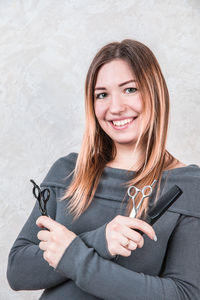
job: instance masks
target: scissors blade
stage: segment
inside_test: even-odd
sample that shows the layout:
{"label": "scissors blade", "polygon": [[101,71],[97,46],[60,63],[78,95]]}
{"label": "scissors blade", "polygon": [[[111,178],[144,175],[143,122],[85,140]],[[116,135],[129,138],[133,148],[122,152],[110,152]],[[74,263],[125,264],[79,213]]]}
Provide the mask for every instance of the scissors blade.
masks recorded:
{"label": "scissors blade", "polygon": [[133,208],[129,216],[130,217],[135,218],[136,214],[136,210],[133,206]]}

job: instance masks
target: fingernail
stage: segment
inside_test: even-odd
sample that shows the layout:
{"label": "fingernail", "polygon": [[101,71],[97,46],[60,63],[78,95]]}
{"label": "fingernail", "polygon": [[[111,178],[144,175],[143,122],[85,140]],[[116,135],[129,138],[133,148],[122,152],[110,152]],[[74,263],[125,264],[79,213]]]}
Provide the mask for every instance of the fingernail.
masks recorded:
{"label": "fingernail", "polygon": [[157,236],[155,235],[153,239],[156,243],[157,241]]}

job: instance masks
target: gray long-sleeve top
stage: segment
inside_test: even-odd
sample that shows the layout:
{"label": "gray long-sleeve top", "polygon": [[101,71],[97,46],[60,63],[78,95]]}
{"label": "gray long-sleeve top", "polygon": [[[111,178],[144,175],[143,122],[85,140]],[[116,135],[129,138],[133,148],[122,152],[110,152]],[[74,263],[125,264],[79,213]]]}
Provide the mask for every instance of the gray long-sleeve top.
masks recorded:
{"label": "gray long-sleeve top", "polygon": [[165,193],[170,187],[176,184],[183,190],[183,194],[173,205],[153,226],[158,238],[156,243],[144,235],[144,246],[133,251],[129,257],[112,257],[108,251],[105,233],[106,226],[116,215],[124,215],[128,199],[121,205],[127,188],[122,184],[134,177],[135,172],[105,167],[99,184],[93,200],[89,207],[76,221],[72,222],[72,217],[66,209],[67,200],[58,201],[71,181],[72,177],[66,177],[74,169],[77,153],[72,153],[57,160],[50,169],[41,186],[50,188],[51,194],[47,209],[51,217],[78,235],[69,245],[55,270],[43,259],[43,253],[38,246],[37,233],[40,229],[34,224],[40,213],[37,201],[32,212],[13,245],[9,254],[7,275],[10,286],[15,290],[28,290],[45,289],[40,299],[71,299],[76,299],[141,300],[200,300],[200,169],[196,164],[163,172],[161,186],[161,193]]}

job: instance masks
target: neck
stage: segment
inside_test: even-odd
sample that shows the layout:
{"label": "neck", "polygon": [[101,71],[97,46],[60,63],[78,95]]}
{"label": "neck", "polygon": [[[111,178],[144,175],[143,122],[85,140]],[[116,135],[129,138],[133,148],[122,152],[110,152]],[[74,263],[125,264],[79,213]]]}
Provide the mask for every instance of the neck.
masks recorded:
{"label": "neck", "polygon": [[117,153],[114,159],[107,164],[107,166],[111,166],[109,167],[124,169],[136,171],[140,168],[143,163],[144,159],[144,153],[141,148],[141,147],[138,146],[137,150],[132,147],[126,147],[123,145],[118,145],[117,148]]}

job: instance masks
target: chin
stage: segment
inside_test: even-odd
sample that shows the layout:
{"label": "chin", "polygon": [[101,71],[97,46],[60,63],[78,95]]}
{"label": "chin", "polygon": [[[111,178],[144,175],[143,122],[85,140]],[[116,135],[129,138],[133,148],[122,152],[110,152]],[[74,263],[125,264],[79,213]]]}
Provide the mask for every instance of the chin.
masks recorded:
{"label": "chin", "polygon": [[135,139],[133,140],[114,140],[114,143],[117,144],[130,146],[134,146],[136,144],[136,140]]}

